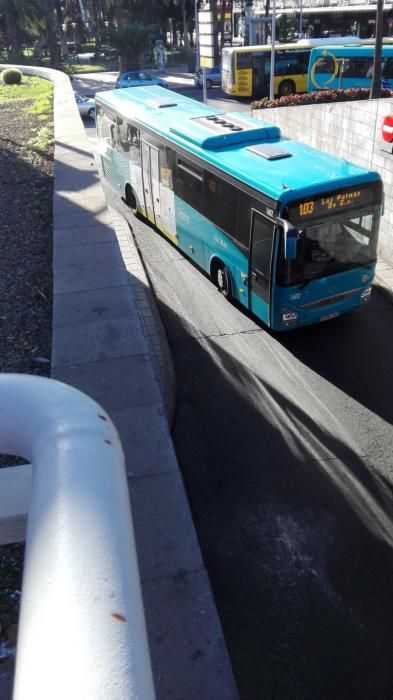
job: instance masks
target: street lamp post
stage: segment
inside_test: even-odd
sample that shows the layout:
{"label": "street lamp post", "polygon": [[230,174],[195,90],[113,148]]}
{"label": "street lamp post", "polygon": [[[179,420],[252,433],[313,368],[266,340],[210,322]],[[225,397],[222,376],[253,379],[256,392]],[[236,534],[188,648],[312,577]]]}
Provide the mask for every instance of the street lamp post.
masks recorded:
{"label": "street lamp post", "polygon": [[302,39],[303,37],[303,0],[300,0],[299,11],[299,39]]}
{"label": "street lamp post", "polygon": [[272,101],[274,98],[274,88],[275,66],[275,50],[276,28],[276,0],[273,0],[272,7],[272,14],[271,37],[271,53],[270,76],[270,88],[269,99]]}
{"label": "street lamp post", "polygon": [[199,69],[200,58],[199,43],[199,38],[198,15],[198,0],[195,0],[195,10],[194,8],[195,16],[195,49],[196,47],[195,56],[195,71],[197,72]]}

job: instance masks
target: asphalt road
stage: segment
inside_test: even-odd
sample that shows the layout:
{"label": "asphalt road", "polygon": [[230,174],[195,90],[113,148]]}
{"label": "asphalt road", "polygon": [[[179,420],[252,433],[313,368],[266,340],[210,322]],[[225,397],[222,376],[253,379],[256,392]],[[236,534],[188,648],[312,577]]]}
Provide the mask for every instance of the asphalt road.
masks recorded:
{"label": "asphalt road", "polygon": [[170,342],[177,378],[177,399],[173,438],[242,699],[333,698],[391,698],[392,676],[391,660],[393,620],[391,597],[393,588],[392,521],[393,433],[392,376],[393,306],[376,290],[367,309],[322,325],[284,335],[274,335],[238,308],[225,301],[207,278],[156,232],[147,226],[137,240],[156,293]]}
{"label": "asphalt road", "polygon": [[137,233],[139,247],[155,290],[174,359],[177,381],[177,399],[173,438],[242,700],[386,699],[392,697],[393,581],[392,527],[393,431],[392,377],[393,305],[375,289],[370,304],[359,312],[310,328],[281,335],[272,333],[239,308],[224,299],[205,276],[148,225]]}

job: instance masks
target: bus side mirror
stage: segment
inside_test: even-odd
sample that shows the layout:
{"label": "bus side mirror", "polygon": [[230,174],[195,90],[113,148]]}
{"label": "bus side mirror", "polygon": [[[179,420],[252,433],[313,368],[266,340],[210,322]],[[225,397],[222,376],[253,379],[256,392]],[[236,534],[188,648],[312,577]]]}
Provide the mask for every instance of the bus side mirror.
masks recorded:
{"label": "bus side mirror", "polygon": [[291,261],[296,259],[297,253],[297,243],[298,233],[297,229],[290,224],[286,219],[277,218],[277,225],[281,227],[283,231],[284,237],[284,256],[285,260]]}

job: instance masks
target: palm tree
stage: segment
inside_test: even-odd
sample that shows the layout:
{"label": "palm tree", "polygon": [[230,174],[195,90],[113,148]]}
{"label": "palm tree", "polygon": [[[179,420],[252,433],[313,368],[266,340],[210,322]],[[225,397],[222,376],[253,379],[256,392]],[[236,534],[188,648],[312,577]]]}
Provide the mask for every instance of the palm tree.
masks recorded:
{"label": "palm tree", "polygon": [[0,16],[4,17],[7,40],[7,51],[8,57],[21,53],[22,49],[22,33],[20,20],[20,16],[23,4],[17,1],[9,0],[0,0]]}
{"label": "palm tree", "polygon": [[37,36],[44,34],[50,54],[50,61],[53,66],[58,60],[58,51],[56,35],[57,19],[55,12],[55,0],[0,0],[0,14],[3,14],[5,19],[8,38],[8,57],[15,56],[22,53],[22,38],[25,31]]}
{"label": "palm tree", "polygon": [[141,57],[149,44],[155,29],[153,25],[145,25],[138,21],[131,22],[117,29],[109,29],[105,34],[105,40],[110,46],[118,51],[119,55],[119,68],[120,72],[136,69],[140,68],[140,63]]}

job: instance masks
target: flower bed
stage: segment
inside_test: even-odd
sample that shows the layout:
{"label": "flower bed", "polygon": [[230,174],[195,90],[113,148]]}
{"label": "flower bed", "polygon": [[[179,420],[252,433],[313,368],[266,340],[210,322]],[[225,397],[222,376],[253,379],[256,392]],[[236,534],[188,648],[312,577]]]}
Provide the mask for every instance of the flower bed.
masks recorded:
{"label": "flower bed", "polygon": [[[267,96],[251,103],[251,110],[262,109],[266,109],[278,107],[287,107],[303,105],[349,101],[369,99],[370,91],[368,88],[353,88],[349,89],[337,89],[325,90],[309,93],[294,94],[270,100]],[[393,89],[381,88],[381,98],[389,98],[393,97]]]}

